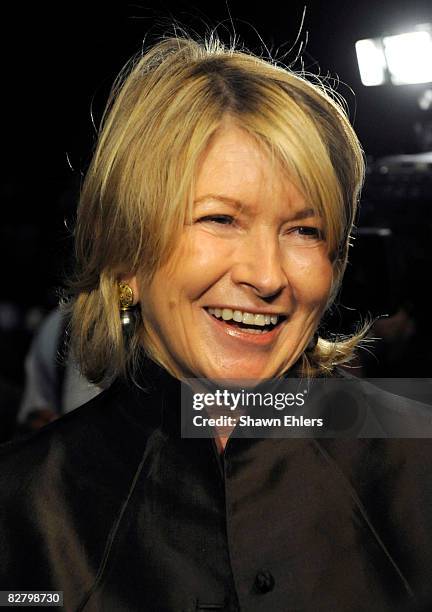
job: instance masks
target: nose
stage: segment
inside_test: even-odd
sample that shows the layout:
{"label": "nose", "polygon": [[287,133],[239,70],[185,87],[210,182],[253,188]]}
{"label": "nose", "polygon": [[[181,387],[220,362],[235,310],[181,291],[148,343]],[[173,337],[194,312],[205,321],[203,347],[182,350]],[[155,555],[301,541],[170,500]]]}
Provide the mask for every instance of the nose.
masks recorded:
{"label": "nose", "polygon": [[270,231],[263,231],[258,234],[250,235],[244,238],[241,244],[236,250],[231,271],[231,278],[235,284],[251,287],[256,295],[263,299],[277,297],[288,285],[288,280],[278,238],[272,235]]}

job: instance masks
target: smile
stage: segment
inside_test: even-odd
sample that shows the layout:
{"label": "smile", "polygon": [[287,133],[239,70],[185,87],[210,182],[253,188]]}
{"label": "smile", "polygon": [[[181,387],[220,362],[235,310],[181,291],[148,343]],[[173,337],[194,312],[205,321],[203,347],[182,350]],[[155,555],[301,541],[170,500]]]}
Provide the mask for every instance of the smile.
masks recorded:
{"label": "smile", "polygon": [[217,318],[221,318],[226,321],[230,321],[231,320],[238,323],[242,323],[246,325],[257,326],[261,327],[273,325],[273,326],[277,324],[280,317],[279,315],[273,315],[260,313],[256,314],[240,310],[234,310],[227,308],[219,309],[221,308],[208,308],[208,312]]}
{"label": "smile", "polygon": [[249,340],[271,342],[278,333],[282,323],[287,317],[281,314],[280,315],[265,313],[253,313],[237,309],[209,307],[205,309],[215,323],[226,331],[229,335]]}

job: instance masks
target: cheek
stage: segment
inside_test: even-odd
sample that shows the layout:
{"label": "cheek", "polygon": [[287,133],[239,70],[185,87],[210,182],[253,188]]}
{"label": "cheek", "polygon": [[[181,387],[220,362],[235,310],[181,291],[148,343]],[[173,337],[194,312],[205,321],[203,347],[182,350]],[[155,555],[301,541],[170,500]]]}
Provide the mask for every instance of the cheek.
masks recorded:
{"label": "cheek", "polygon": [[299,303],[314,305],[325,304],[331,289],[333,276],[333,267],[327,255],[322,249],[294,249],[289,255],[288,275],[293,292],[295,297]]}
{"label": "cheek", "polygon": [[196,300],[206,290],[218,281],[226,272],[234,252],[234,245],[230,242],[212,235],[195,227],[193,232],[186,237],[167,269],[165,275],[165,293],[168,284],[170,296],[177,301],[183,296]]}
{"label": "cheek", "polygon": [[183,236],[177,249],[169,261],[157,271],[148,289],[142,292],[147,309],[152,311],[152,318],[159,319],[167,315],[174,316],[181,315],[185,307],[191,301],[198,298],[226,272],[227,262],[232,261],[233,246],[204,231],[194,231]]}

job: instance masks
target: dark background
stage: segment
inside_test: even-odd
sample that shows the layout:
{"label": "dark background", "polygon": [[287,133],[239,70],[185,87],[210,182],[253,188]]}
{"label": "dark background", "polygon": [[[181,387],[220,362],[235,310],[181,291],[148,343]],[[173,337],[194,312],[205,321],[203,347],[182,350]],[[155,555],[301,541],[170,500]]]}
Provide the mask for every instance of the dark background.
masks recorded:
{"label": "dark background", "polygon": [[[110,87],[117,73],[129,58],[141,48],[144,37],[148,45],[166,31],[173,20],[201,34],[221,22],[217,32],[228,41],[234,29],[240,39],[254,52],[262,49],[261,37],[273,54],[280,55],[295,42],[303,14],[304,2],[248,3],[231,0],[228,5],[222,1],[196,4],[187,2],[106,2],[9,5],[2,19],[2,77],[3,85],[1,203],[0,251],[2,266],[2,281],[0,285],[0,377],[19,388],[23,379],[23,357],[41,316],[56,304],[58,287],[64,278],[71,246],[70,232],[79,185],[90,157],[95,138],[91,109],[97,126]],[[303,55],[304,67],[314,73],[329,74],[340,82],[337,89],[347,100],[352,120],[371,164],[380,156],[416,152],[422,148],[414,132],[414,123],[431,121],[426,112],[419,109],[417,99],[427,85],[362,87],[358,71],[354,45],[356,40],[409,29],[413,25],[432,21],[431,0],[356,1],[308,2],[300,41],[309,38]],[[418,210],[406,201],[399,203],[400,219],[409,219],[412,227],[411,237],[422,231],[423,239],[413,260],[410,251],[402,263],[403,275],[391,267],[396,261],[383,242],[363,238],[363,253],[380,257],[379,280],[369,292],[366,301],[377,297],[374,314],[390,314],[403,304],[409,314],[420,321],[426,318],[419,305],[425,299],[421,285],[429,285],[429,217],[430,199]],[[405,284],[411,282],[403,296],[391,296],[394,304],[381,304],[378,294],[383,287]],[[366,300],[363,288],[347,298],[346,305],[355,308]],[[390,205],[383,216],[375,225],[386,224],[386,215],[393,213]],[[428,375],[431,362],[427,360],[423,375]],[[285,61],[294,59],[298,45]],[[403,246],[405,236],[402,232],[397,240]],[[413,284],[419,290],[412,300]],[[330,324],[337,327],[340,314]],[[375,224],[368,217],[366,225]],[[402,365],[412,361],[412,355]]]}

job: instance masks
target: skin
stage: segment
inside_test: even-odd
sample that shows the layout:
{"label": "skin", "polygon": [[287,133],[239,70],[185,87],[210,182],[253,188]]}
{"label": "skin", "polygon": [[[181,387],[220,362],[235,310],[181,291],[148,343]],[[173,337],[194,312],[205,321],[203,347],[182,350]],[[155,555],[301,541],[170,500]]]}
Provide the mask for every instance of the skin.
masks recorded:
{"label": "skin", "polygon": [[[266,154],[244,130],[232,123],[227,123],[213,136],[198,171],[195,194],[193,222],[185,226],[175,253],[169,262],[158,270],[148,286],[137,276],[126,278],[141,304],[143,319],[150,338],[166,358],[178,377],[195,377],[243,379],[260,379],[280,376],[294,364],[307,346],[322,316],[330,291],[333,274],[325,237],[319,233],[323,228],[322,219],[311,210],[313,203],[307,201],[286,175],[272,165]],[[258,344],[246,338],[246,334],[235,335],[207,312],[204,308],[225,306],[256,313],[284,313],[286,318],[271,342]],[[207,194],[223,196],[242,203],[241,208],[232,202],[206,198]],[[307,208],[310,214],[301,220],[294,217]]]}

